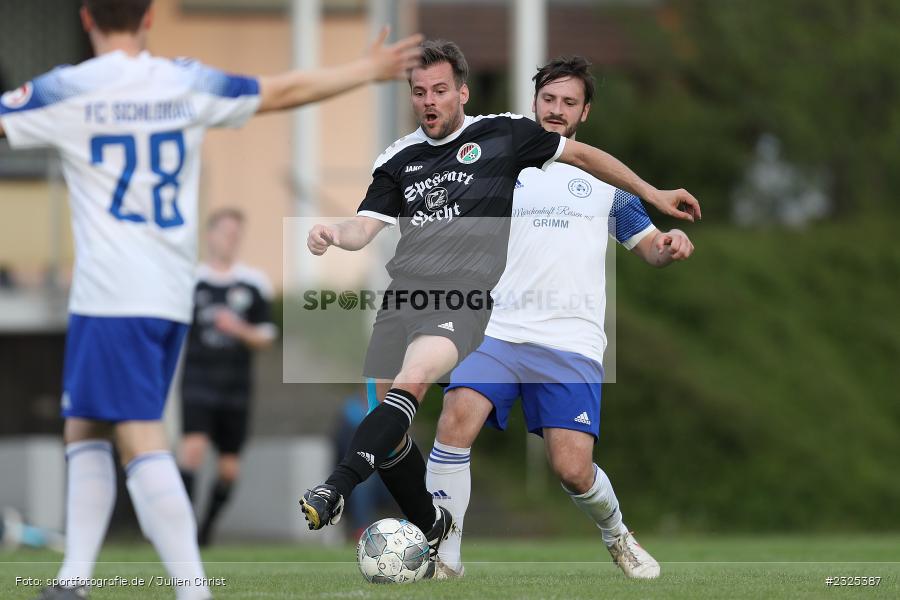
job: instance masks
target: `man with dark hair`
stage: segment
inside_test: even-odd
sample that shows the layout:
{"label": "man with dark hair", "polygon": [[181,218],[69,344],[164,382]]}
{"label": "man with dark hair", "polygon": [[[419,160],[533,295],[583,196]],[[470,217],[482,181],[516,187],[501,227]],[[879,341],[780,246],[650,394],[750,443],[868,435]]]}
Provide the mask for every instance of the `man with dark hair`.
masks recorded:
{"label": "man with dark hair", "polygon": [[203,518],[199,520],[198,540],[201,547],[209,544],[216,519],[229,499],[240,472],[240,453],[246,439],[252,386],[251,351],[270,347],[277,333],[271,314],[272,287],[264,273],[238,262],[238,254],[244,229],[244,214],[234,208],[216,210],[208,219],[206,230],[206,260],[198,266],[194,300],[194,313],[185,353],[181,395],[183,436],[179,454],[179,465],[188,495],[193,498],[196,472],[203,464],[209,444],[214,444],[218,453],[217,477]]}
{"label": "man with dark hair", "polygon": [[[591,65],[585,58],[577,55],[570,57],[557,57],[539,69],[533,77],[536,100],[541,89],[553,82],[560,81],[570,78],[577,79],[583,87],[583,97],[579,100],[574,97],[569,97],[566,101],[567,106],[582,106],[583,115],[573,122],[567,124],[566,128],[558,133],[569,139],[574,139],[576,130],[580,123],[586,120],[595,91],[595,80],[589,69]],[[551,121],[546,122],[554,126],[549,129],[554,130],[558,120],[555,116],[547,116]],[[541,119],[540,115],[535,111],[536,120],[540,123]]]}
{"label": "man with dark hair", "polygon": [[[631,578],[655,578],[660,567],[622,522],[621,510],[608,477],[592,460],[593,447],[599,438],[600,402],[605,346],[605,259],[608,235],[653,266],[662,267],[691,257],[694,245],[679,229],[663,233],[654,227],[637,197],[599,181],[584,171],[565,164],[553,164],[546,171],[530,168],[520,172],[515,193],[507,267],[493,292],[496,302],[482,344],[455,369],[445,395],[434,444],[427,466],[427,488],[435,492],[435,503],[450,510],[457,526],[440,549],[436,577],[449,578],[463,575],[460,549],[464,518],[470,495],[470,449],[484,423],[505,430],[510,410],[520,397],[528,430],[544,439],[549,463],[572,501],[595,523],[615,563]],[[594,84],[585,58],[557,58],[536,72],[533,110],[540,126],[572,140],[589,113]],[[528,299],[548,296],[551,291],[560,301],[544,305]],[[553,219],[533,217],[551,214]]]}
{"label": "man with dark hair", "polygon": [[141,23],[153,0],[84,0],[83,5],[92,17],[96,25],[101,31],[110,32],[135,33],[141,28]]}
{"label": "man with dark hair", "polygon": [[386,30],[364,58],[337,67],[261,77],[234,76],[193,61],[160,59],[146,52],[147,33],[154,17],[150,1],[85,0],[80,17],[97,56],[78,65],[57,68],[0,97],[0,136],[5,135],[13,148],[50,147],[61,151],[70,197],[77,254],[70,300],[62,396],[67,463],[66,550],[57,585],[44,590],[42,598],[84,598],[115,502],[116,478],[111,445],[114,439],[126,472],[128,490],[144,535],[152,542],[173,581],[178,599],[209,598],[196,538],[196,523],[161,421],[164,404],[191,315],[195,265],[201,143],[208,127],[239,127],[254,114],[291,108],[332,97],[367,83],[401,77],[420,60],[419,35],[385,47]]}
{"label": "man with dark hair", "polygon": [[[512,114],[467,117],[462,110],[470,95],[465,80],[467,68],[461,52],[453,42],[431,41],[423,43],[423,64],[412,70],[409,79],[413,109],[421,128],[391,145],[375,162],[372,182],[356,216],[335,226],[314,225],[308,236],[308,248],[319,256],[331,245],[354,251],[367,245],[383,227],[400,223],[401,237],[394,256],[386,267],[392,279],[376,319],[364,366],[364,376],[376,379],[380,402],[359,426],[346,456],[325,483],[314,487],[300,501],[311,530],[339,520],[344,498],[377,469],[409,520],[425,532],[434,553],[451,527],[450,513],[444,508],[434,509],[424,483],[425,462],[407,431],[430,384],[440,380],[481,343],[490,313],[490,294],[505,266],[513,192],[519,172],[528,167],[547,168],[557,160],[583,169],[595,177],[646,199],[666,214],[690,220],[700,215],[698,202],[685,190],[661,191],[649,185],[609,154],[539,127],[534,121]],[[434,299],[421,311],[402,299],[418,295]],[[450,303],[453,297],[467,299],[462,306]]]}

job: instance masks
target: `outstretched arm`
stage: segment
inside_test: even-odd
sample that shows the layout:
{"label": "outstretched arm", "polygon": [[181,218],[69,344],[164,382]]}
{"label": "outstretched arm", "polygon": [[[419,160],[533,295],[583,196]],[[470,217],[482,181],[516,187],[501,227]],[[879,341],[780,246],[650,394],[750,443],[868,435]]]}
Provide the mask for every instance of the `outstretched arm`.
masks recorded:
{"label": "outstretched arm", "polygon": [[636,195],[654,206],[664,214],[681,219],[692,221],[701,217],[699,202],[685,189],[673,190],[659,190],[647,183],[620,161],[611,155],[594,147],[570,139],[566,142],[563,152],[558,160],[581,169],[613,186]]}
{"label": "outstretched arm", "polygon": [[383,45],[390,29],[385,27],[367,55],[357,60],[334,67],[303,71],[294,71],[271,76],[259,77],[261,100],[258,113],[287,109],[326,99],[373,81],[383,81],[407,77],[406,72],[420,63],[422,36],[418,34],[410,36],[390,45]]}
{"label": "outstretched arm", "polygon": [[647,235],[634,247],[632,251],[650,265],[657,267],[665,267],[675,261],[682,261],[687,259],[693,254],[694,246],[686,234],[679,230],[673,229],[667,232],[655,231],[653,235]]}
{"label": "outstretched arm", "polygon": [[356,251],[364,247],[388,224],[383,221],[369,217],[359,215],[337,224],[329,226],[321,225],[315,225],[309,232],[307,245],[311,253],[318,256],[324,254],[329,246],[333,245],[346,250]]}

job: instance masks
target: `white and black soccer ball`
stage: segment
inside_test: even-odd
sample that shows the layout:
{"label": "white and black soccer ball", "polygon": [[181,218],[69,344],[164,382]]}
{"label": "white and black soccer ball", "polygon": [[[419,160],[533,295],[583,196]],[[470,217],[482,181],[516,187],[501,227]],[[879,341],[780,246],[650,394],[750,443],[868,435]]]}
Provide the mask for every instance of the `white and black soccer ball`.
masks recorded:
{"label": "white and black soccer ball", "polygon": [[377,521],[363,531],[357,547],[358,566],[363,576],[371,583],[410,583],[423,579],[430,569],[429,548],[426,538],[419,528],[405,520],[389,518]]}

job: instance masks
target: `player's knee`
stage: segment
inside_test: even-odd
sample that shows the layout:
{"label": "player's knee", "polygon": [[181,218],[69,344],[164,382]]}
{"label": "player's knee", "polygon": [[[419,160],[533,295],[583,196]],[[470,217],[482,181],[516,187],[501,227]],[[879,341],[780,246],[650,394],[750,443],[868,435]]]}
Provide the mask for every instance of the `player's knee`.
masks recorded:
{"label": "player's knee", "polygon": [[226,457],[222,457],[219,462],[219,478],[224,481],[231,483],[237,480],[240,474],[240,464],[238,458],[235,456],[228,456]]}
{"label": "player's knee", "polygon": [[178,455],[178,459],[179,465],[183,468],[194,470],[199,469],[202,465],[205,458],[207,444],[205,439],[193,439],[199,436],[192,435],[184,437]]}
{"label": "player's knee", "polygon": [[429,378],[429,371],[425,365],[415,364],[404,366],[402,370],[398,375],[394,383],[400,382],[404,383],[421,384],[430,383]]}
{"label": "player's knee", "polygon": [[410,365],[404,367],[394,381],[394,387],[398,387],[406,390],[413,394],[417,399],[421,399],[432,382],[433,378],[426,367],[417,365]]}
{"label": "player's knee", "polygon": [[565,461],[557,461],[552,464],[552,467],[561,484],[569,491],[576,494],[582,494],[587,492],[593,486],[593,470],[592,465],[584,465],[577,462]]}
{"label": "player's knee", "polygon": [[436,435],[437,439],[442,443],[463,448],[471,447],[482,423],[474,423],[476,416],[472,411],[468,410],[466,405],[457,398],[450,392],[445,396],[443,409],[439,418]]}

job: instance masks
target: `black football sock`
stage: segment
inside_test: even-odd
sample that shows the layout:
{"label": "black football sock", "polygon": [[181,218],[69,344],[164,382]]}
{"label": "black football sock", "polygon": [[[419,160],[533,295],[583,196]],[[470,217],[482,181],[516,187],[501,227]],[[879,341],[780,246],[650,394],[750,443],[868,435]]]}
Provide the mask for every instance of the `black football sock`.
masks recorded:
{"label": "black football sock", "polygon": [[344,459],[339,463],[326,483],[336,487],[346,500],[357,485],[368,478],[375,470],[402,441],[415,415],[418,405],[416,399],[410,392],[394,387],[386,395],[384,400],[364,418],[356,430]]}
{"label": "black football sock", "polygon": [[432,500],[432,495],[428,492],[425,484],[426,472],[426,465],[420,451],[411,436],[407,435],[405,446],[398,454],[389,458],[378,467],[379,473],[385,485],[398,504],[407,519],[421,530],[427,534],[434,524],[436,515]]}
{"label": "black football sock", "polygon": [[195,473],[196,472],[184,469],[180,469],[180,474],[186,491],[190,501],[193,503],[194,497],[194,491]]}
{"label": "black football sock", "polygon": [[198,542],[200,546],[205,546],[209,544],[214,523],[230,496],[233,488],[233,483],[225,480],[219,479],[214,486],[207,510],[206,516],[198,532]]}

